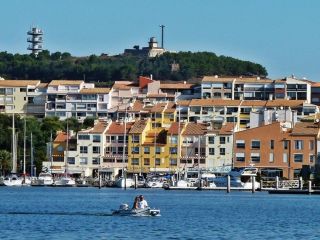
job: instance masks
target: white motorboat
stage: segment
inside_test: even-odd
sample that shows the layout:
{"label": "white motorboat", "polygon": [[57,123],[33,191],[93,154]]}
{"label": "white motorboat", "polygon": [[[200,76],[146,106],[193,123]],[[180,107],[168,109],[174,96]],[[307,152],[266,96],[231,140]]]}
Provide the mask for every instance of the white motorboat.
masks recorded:
{"label": "white motorboat", "polygon": [[22,183],[23,179],[18,177],[17,175],[13,174],[13,175],[5,177],[3,181],[3,184],[6,186],[22,186]]}
{"label": "white motorboat", "polygon": [[118,210],[114,210],[112,213],[112,215],[123,216],[160,216],[160,210],[158,209],[145,208],[141,209],[130,209],[128,205],[129,204],[121,204]]}
{"label": "white motorboat", "polygon": [[164,182],[157,179],[153,179],[146,182],[146,187],[151,188],[163,188]]}
{"label": "white motorboat", "polygon": [[66,176],[64,176],[60,178],[55,181],[54,180],[53,186],[57,186],[66,187],[75,186],[76,184],[75,180],[73,178]]}
{"label": "white motorboat", "polygon": [[51,173],[47,172],[41,172],[38,177],[37,181],[36,182],[37,185],[42,186],[48,186],[53,184],[54,183],[53,178]]}
{"label": "white motorboat", "polygon": [[[246,168],[234,169],[227,174],[230,176],[230,186],[249,190],[252,189],[252,184],[251,177],[253,176],[257,176],[258,170],[257,168],[249,167],[250,168]],[[221,177],[207,178],[207,179],[209,183],[209,187],[215,188],[216,187],[227,187],[228,182],[227,180],[227,176],[225,176]],[[259,182],[255,182],[255,189],[256,189],[260,188],[260,184]]]}
{"label": "white motorboat", "polygon": [[134,186],[134,180],[130,178],[126,178],[126,179],[122,177],[119,178],[119,179],[115,181],[115,186],[119,188],[129,188],[133,186]]}

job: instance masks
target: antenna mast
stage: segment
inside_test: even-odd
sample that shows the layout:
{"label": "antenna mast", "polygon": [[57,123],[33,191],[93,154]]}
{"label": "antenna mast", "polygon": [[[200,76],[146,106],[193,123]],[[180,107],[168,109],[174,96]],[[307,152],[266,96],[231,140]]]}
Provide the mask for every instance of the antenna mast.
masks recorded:
{"label": "antenna mast", "polygon": [[161,47],[163,50],[164,46],[164,30],[165,26],[163,25],[158,26],[161,28]]}

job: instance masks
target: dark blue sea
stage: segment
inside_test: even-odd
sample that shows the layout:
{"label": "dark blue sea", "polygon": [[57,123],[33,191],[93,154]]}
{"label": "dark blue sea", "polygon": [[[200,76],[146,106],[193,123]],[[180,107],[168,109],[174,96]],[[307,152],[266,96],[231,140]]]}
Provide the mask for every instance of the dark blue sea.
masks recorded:
{"label": "dark blue sea", "polygon": [[[0,239],[155,239],[320,239],[320,196],[286,195],[270,195],[264,192],[260,192],[253,194],[246,192],[233,192],[229,195],[224,192],[202,191],[171,191],[147,189],[133,190],[86,188],[40,188],[32,187],[16,188],[0,187]],[[111,209],[117,209],[121,203],[127,203],[131,205],[134,197],[139,194],[143,194],[150,206],[161,209],[161,217],[128,217],[110,216]]]}

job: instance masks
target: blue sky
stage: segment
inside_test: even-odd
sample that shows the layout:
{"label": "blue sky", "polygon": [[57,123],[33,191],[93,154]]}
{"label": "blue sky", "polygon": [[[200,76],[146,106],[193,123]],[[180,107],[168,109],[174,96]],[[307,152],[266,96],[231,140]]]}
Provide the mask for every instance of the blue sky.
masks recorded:
{"label": "blue sky", "polygon": [[0,51],[5,51],[13,53],[27,53],[26,31],[33,25],[39,26],[45,33],[45,38],[44,48],[51,52],[60,51],[66,51],[77,56],[106,53],[111,54],[121,53],[126,48],[130,48],[134,45],[146,46],[149,37],[154,36],[160,41],[160,24],[165,24],[165,48],[174,51],[207,51],[214,52],[219,55],[224,55],[259,63],[266,67],[270,78],[277,78],[293,74],[298,77],[306,77],[311,80],[320,81],[320,70],[319,66],[320,52],[320,0],[270,0],[266,1],[244,0],[193,0],[163,0],[159,1],[143,0],[118,0],[114,1],[100,0],[57,0],[53,1],[31,0],[0,0],[1,16]]}

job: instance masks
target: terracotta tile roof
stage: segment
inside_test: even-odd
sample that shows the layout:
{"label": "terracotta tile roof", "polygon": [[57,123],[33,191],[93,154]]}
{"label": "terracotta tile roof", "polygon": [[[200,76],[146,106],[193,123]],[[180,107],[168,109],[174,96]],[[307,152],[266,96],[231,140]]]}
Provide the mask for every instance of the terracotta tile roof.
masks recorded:
{"label": "terracotta tile roof", "polygon": [[297,123],[296,123],[292,131],[292,135],[318,135],[319,130],[319,126],[316,124],[312,122],[299,122]]}
{"label": "terracotta tile roof", "polygon": [[91,128],[90,133],[103,133],[106,129],[108,127],[108,123],[106,122],[100,122],[96,123],[92,129]]}
{"label": "terracotta tile roof", "polygon": [[167,113],[174,113],[176,111],[176,107],[175,103],[171,102],[168,102],[167,108],[166,108],[164,112]]}
{"label": "terracotta tile roof", "polygon": [[232,100],[214,99],[192,99],[189,105],[190,106],[239,106],[241,102],[241,100]]}
{"label": "terracotta tile roof", "polygon": [[[106,134],[124,134],[124,130],[125,130],[124,126],[125,124],[122,122],[112,122],[107,131],[106,130]],[[126,133],[129,133],[130,130],[133,125],[133,122],[127,122],[126,124]]]}
{"label": "terracotta tile roof", "polygon": [[231,122],[226,123],[224,126],[223,124],[219,132],[220,135],[229,135],[233,134],[234,124],[235,123],[229,123]]}
{"label": "terracotta tile roof", "polygon": [[[178,122],[173,122],[169,128],[168,131],[168,135],[172,134],[174,135],[178,135],[179,133],[179,126]],[[183,123],[180,123],[180,133],[182,132],[184,125]]]}
{"label": "terracotta tile roof", "polygon": [[49,84],[49,86],[53,86],[66,85],[80,85],[85,82],[82,80],[52,80]]}
{"label": "terracotta tile roof", "polygon": [[146,126],[147,122],[146,120],[139,120],[135,122],[131,128],[129,132],[131,134],[141,134],[144,130]]}
{"label": "terracotta tile roof", "polygon": [[240,83],[242,82],[255,83],[255,82],[260,83],[272,83],[273,81],[274,80],[264,78],[250,77],[232,76],[227,77],[211,76],[204,76],[202,80],[202,82],[218,82],[216,83],[223,82],[232,82],[235,80]]}
{"label": "terracotta tile roof", "polygon": [[320,87],[320,82],[313,82],[312,85],[312,87]]}
{"label": "terracotta tile roof", "polygon": [[167,103],[159,103],[155,104],[151,109],[151,112],[162,113],[165,108],[167,105]]}
{"label": "terracotta tile roof", "polygon": [[41,83],[36,87],[41,88],[47,88],[49,84],[50,83]]}
{"label": "terracotta tile roof", "polygon": [[191,100],[181,100],[179,101],[178,101],[176,105],[179,106],[189,106],[191,102]]}
{"label": "terracotta tile roof", "polygon": [[306,100],[282,100],[278,99],[280,100],[271,100],[267,101],[266,106],[269,107],[282,106],[295,107],[302,106],[305,101]]}
{"label": "terracotta tile roof", "polygon": [[161,83],[160,85],[160,89],[189,89],[193,86],[195,85],[193,84],[186,83],[182,83],[176,82],[178,83]]}
{"label": "terracotta tile roof", "polygon": [[100,94],[98,93],[102,94],[106,94],[110,92],[110,88],[85,88],[87,89],[82,89],[81,88],[80,93],[85,94],[96,94],[94,93]]}
{"label": "terracotta tile roof", "polygon": [[206,132],[207,131],[206,126],[205,126],[202,124],[192,123],[188,123],[185,128],[182,134],[183,135],[204,135]]}
{"label": "terracotta tile roof", "polygon": [[111,87],[114,89],[124,90],[128,90],[132,88],[133,87],[137,87],[139,86],[135,83],[131,81],[115,81],[113,86]]}
{"label": "terracotta tile roof", "polygon": [[143,111],[144,105],[141,101],[137,100],[133,103],[133,104],[131,108],[127,110],[129,111],[127,112],[140,112],[142,109]]}
{"label": "terracotta tile roof", "polygon": [[55,142],[66,142],[67,138],[67,136],[66,132],[59,132],[56,137],[54,141]]}
{"label": "terracotta tile roof", "polygon": [[36,86],[40,84],[40,80],[0,80],[0,87],[23,87],[32,86]]}

